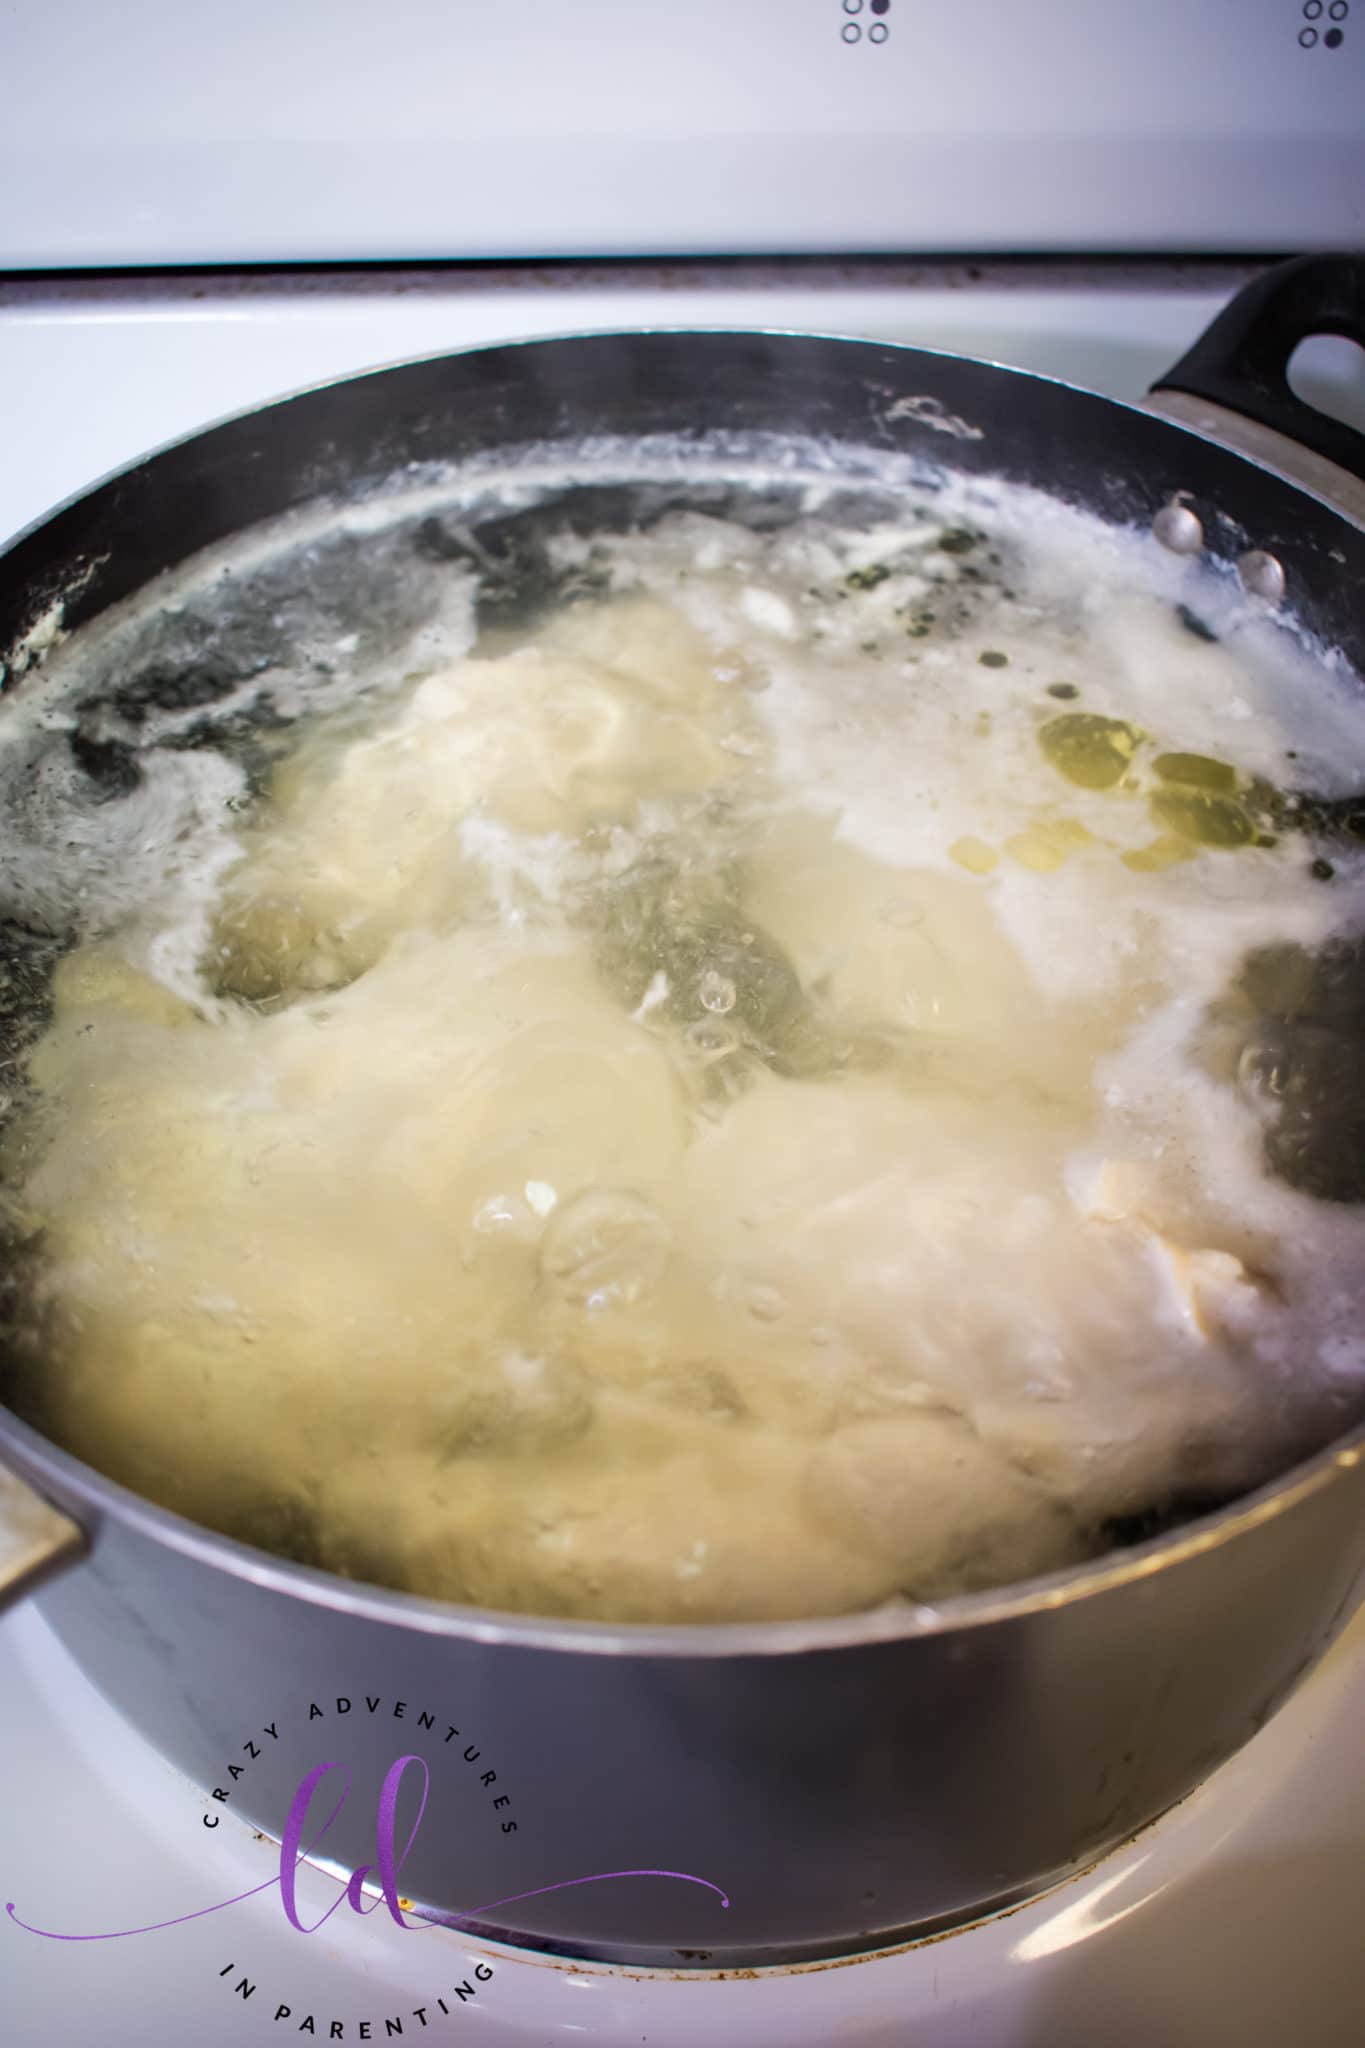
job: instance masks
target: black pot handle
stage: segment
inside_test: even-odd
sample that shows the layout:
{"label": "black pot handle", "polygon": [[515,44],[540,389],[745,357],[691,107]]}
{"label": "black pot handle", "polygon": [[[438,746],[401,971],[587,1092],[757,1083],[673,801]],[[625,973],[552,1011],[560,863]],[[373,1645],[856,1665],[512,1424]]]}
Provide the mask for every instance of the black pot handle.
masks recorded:
{"label": "black pot handle", "polygon": [[1182,391],[1270,428],[1365,481],[1365,434],[1305,403],[1291,391],[1285,372],[1298,343],[1319,332],[1344,336],[1365,348],[1365,254],[1307,255],[1282,263],[1253,280],[1233,299],[1180,361],[1152,389]]}

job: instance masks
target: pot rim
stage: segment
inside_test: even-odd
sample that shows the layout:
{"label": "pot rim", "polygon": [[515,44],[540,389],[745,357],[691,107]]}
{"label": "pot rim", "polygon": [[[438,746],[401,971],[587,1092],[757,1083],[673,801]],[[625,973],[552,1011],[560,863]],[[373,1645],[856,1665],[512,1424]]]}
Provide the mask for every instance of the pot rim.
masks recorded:
{"label": "pot rim", "polygon": [[[972,365],[1028,381],[1046,384],[1110,405],[1197,441],[1209,439],[1193,428],[1149,409],[1143,402],[1118,399],[1061,377],[957,350],[823,329],[757,326],[674,324],[666,322],[648,326],[569,329],[489,340],[397,357],[292,386],[265,399],[234,408],[172,436],[98,474],[7,535],[0,544],[0,564],[62,514],[147,465],[220,430],[342,387],[395,373],[481,355],[529,352],[583,342],[647,342],[653,339],[726,339],[732,341],[773,340],[835,344]],[[1262,467],[1241,452],[1219,442],[1226,452],[1251,468]]]}
{"label": "pot rim", "polygon": [[1023,382],[1048,386],[1133,417],[1143,427],[1215,449],[1239,467],[1270,478],[1283,489],[1310,500],[1355,533],[1363,529],[1339,504],[1276,469],[1272,462],[1152,405],[1152,395],[1162,390],[1160,382],[1142,399],[1122,399],[1062,376],[963,351],[824,328],[810,329],[761,324],[748,326],[662,323],[637,327],[608,326],[512,336],[392,358],[297,385],[254,403],[232,409],[162,441],[91,479],[6,536],[0,544],[0,565],[61,515],[147,465],[218,431],[341,387],[398,372],[481,355],[529,352],[579,343],[703,340],[810,342],[970,366]]}
{"label": "pot rim", "polygon": [[[780,1621],[663,1624],[586,1621],[467,1606],[377,1586],[277,1557],[156,1504],[66,1452],[0,1402],[0,1452],[14,1450],[21,1473],[52,1489],[58,1504],[93,1511],[87,1533],[94,1548],[107,1519],[190,1560],[275,1593],[358,1619],[508,1647],[587,1654],[671,1658],[791,1655],[950,1633],[1064,1606],[1143,1581],[1277,1519],[1365,1461],[1365,1420],[1269,1482],[1226,1505],[1143,1542],[1049,1574],[933,1603],[897,1602],[851,1614]],[[29,522],[0,546],[0,564],[64,512],[162,456],[231,425],[314,395],[396,371],[475,355],[539,349],[567,343],[699,338],[833,343],[863,350],[966,364],[1026,382],[1046,384],[1137,417],[1146,429],[1214,445],[1236,465],[1274,478],[1280,487],[1311,500],[1317,495],[1244,452],[1136,402],[1117,399],[1062,378],[962,352],[867,336],[771,326],[688,325],[574,330],[516,337],[432,351],[326,377],[201,423],[103,474]],[[1315,499],[1349,528],[1354,524],[1337,506]]]}
{"label": "pot rim", "polygon": [[689,1659],[791,1655],[942,1635],[1051,1610],[1154,1579],[1160,1573],[1220,1548],[1293,1510],[1365,1462],[1365,1420],[1274,1480],[1172,1531],[1061,1570],[980,1592],[955,1595],[933,1604],[898,1602],[845,1615],[773,1621],[652,1623],[579,1620],[464,1605],[377,1586],[272,1555],[154,1503],[64,1451],[0,1402],[0,1451],[15,1450],[20,1473],[51,1491],[59,1507],[94,1510],[85,1530],[95,1551],[107,1519],[192,1561],[275,1593],[361,1620],[502,1646],[585,1654]]}

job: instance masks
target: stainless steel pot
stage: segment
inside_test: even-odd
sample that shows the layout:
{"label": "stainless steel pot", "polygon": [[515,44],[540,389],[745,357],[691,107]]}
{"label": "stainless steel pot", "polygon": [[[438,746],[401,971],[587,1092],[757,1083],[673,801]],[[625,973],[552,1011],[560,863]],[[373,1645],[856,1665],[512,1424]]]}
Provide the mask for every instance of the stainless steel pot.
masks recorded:
{"label": "stainless steel pot", "polygon": [[[226,1812],[279,1838],[297,1781],[320,1760],[343,1759],[373,1787],[398,1754],[422,1756],[431,1771],[431,1806],[402,1869],[403,1894],[511,1942],[624,1961],[746,1966],[855,1952],[970,1918],[1047,1885],[1161,1813],[1255,1732],[1321,1655],[1358,1601],[1365,1575],[1365,1427],[1246,1500],[1079,1570],[927,1610],[765,1626],[607,1627],[462,1609],[353,1584],[208,1532],[129,1494],[0,1409],[0,1574],[11,1595],[34,1588],[53,1627],[102,1691],[201,1788],[206,1845]],[[253,413],[157,454],[71,504],[17,542],[0,566],[0,648],[17,644],[56,592],[77,625],[197,550],[261,519],[421,460],[587,432],[631,434],[737,428],[828,434],[864,449],[908,450],[1038,484],[1114,518],[1164,521],[1170,538],[1242,564],[1242,573],[1365,669],[1365,438],[1300,406],[1283,378],[1296,341],[1325,328],[1365,342],[1365,259],[1304,259],[1251,286],[1168,379],[1157,401],[1185,426],[1022,373],[911,349],[789,335],[656,333],[568,339],[467,353],[346,381]],[[374,1806],[349,1799],[315,1853],[346,1871],[374,1861]]]}

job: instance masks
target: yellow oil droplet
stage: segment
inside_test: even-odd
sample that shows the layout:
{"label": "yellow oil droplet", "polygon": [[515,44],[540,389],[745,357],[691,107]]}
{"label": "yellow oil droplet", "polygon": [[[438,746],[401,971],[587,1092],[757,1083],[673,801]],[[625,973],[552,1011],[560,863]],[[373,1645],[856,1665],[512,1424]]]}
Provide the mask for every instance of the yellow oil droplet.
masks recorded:
{"label": "yellow oil droplet", "polygon": [[1225,794],[1232,794],[1237,788],[1237,774],[1232,765],[1215,758],[1186,752],[1166,752],[1157,756],[1153,763],[1154,771],[1162,781]]}
{"label": "yellow oil droplet", "polygon": [[1201,789],[1173,787],[1158,792],[1151,799],[1152,812],[1157,821],[1184,838],[1205,846],[1229,850],[1252,844],[1257,837],[1255,824],[1245,809],[1234,799]]}
{"label": "yellow oil droplet", "polygon": [[1142,730],[1126,721],[1088,713],[1068,713],[1049,720],[1039,731],[1039,742],[1045,755],[1056,769],[1070,781],[1089,790],[1109,789],[1122,781],[1144,736]]}
{"label": "yellow oil droplet", "polygon": [[1071,855],[1094,842],[1094,835],[1078,820],[1058,819],[1037,823],[1022,833],[1012,835],[1005,843],[1005,851],[1015,861],[1035,872],[1046,873],[1060,868]]}
{"label": "yellow oil droplet", "polygon": [[1050,843],[1042,833],[1033,830],[1013,835],[1005,841],[1005,852],[1014,861],[1032,871],[1041,873],[1054,871],[1062,866],[1066,857],[1065,852]]}
{"label": "yellow oil droplet", "polygon": [[1142,873],[1158,872],[1194,858],[1194,849],[1191,843],[1172,834],[1163,835],[1142,848],[1125,851],[1120,857],[1123,864],[1133,872]]}
{"label": "yellow oil droplet", "polygon": [[973,874],[982,875],[989,873],[999,864],[1000,856],[989,844],[971,835],[958,838],[948,849],[949,858]]}

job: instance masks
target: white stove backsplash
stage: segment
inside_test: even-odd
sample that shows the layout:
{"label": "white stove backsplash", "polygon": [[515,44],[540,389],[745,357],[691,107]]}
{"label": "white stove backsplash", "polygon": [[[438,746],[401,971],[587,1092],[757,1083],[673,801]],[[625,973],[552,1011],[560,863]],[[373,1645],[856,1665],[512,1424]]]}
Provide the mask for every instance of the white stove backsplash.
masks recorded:
{"label": "white stove backsplash", "polygon": [[343,0],[239,0],[228,10],[129,0],[111,7],[10,6],[0,12],[0,75],[13,82],[0,131],[0,265],[9,268],[747,252],[1105,250],[1152,252],[1349,247],[1365,239],[1365,22],[1355,0],[1143,0],[1141,5],[1002,0],[688,0],[536,0],[520,7],[388,0],[381,13]]}

